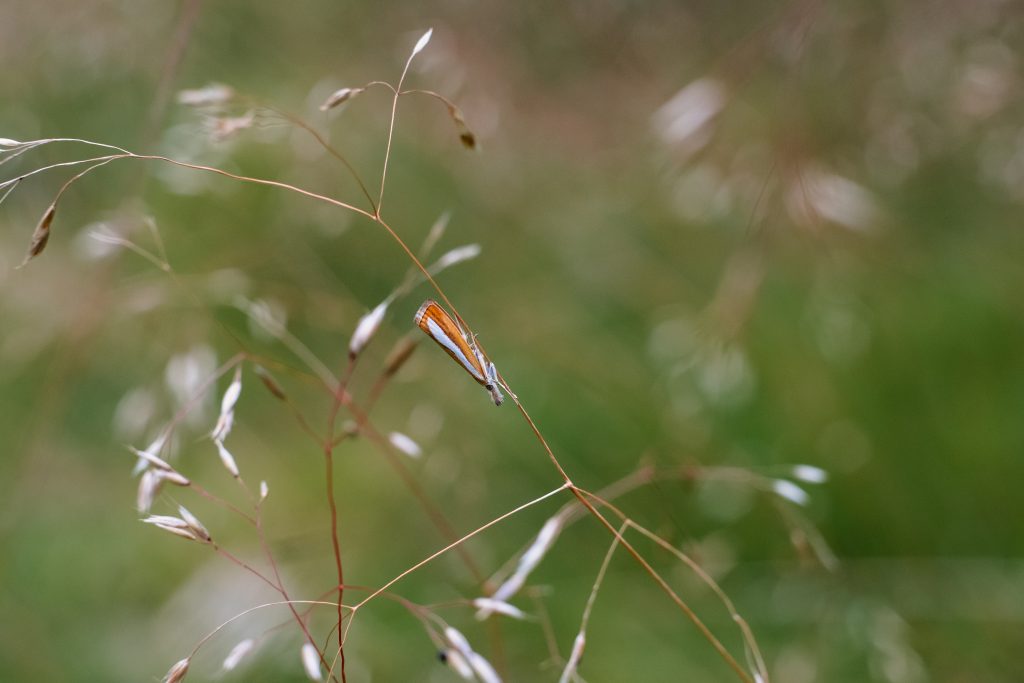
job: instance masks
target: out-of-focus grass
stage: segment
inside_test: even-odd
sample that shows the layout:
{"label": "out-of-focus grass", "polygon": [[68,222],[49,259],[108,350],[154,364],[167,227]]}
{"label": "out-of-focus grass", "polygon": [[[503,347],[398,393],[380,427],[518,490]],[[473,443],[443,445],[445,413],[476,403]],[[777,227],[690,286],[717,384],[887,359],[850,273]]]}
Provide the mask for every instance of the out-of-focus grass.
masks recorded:
{"label": "out-of-focus grass", "polygon": [[[1013,681],[1022,679],[1022,469],[1024,385],[1022,283],[1021,15],[996,3],[762,4],[574,3],[542,8],[506,3],[303,3],[297,8],[222,1],[202,5],[172,89],[222,81],[286,110],[311,117],[371,180],[379,172],[388,101],[383,91],[364,94],[339,116],[323,117],[314,107],[334,87],[396,76],[409,45],[429,25],[437,34],[411,76],[415,84],[454,97],[479,136],[481,152],[464,153],[442,108],[427,100],[402,102],[384,213],[410,244],[418,244],[440,212],[453,212],[443,248],[479,241],[484,255],[443,275],[444,285],[581,487],[596,489],[628,473],[638,463],[736,465],[778,474],[786,463],[811,463],[832,473],[807,510],[841,562],[834,573],[801,562],[770,499],[737,488],[662,483],[620,501],[630,514],[710,563],[760,640],[777,681]],[[16,271],[34,223],[59,184],[56,172],[23,184],[0,208],[0,680],[149,680],[224,618],[269,597],[211,555],[137,523],[125,441],[146,439],[111,428],[123,394],[140,388],[155,397],[153,428],[175,408],[163,381],[168,359],[205,344],[221,361],[238,350],[231,333],[282,359],[286,351],[254,336],[230,300],[236,292],[279,302],[295,333],[332,364],[340,357],[357,318],[391,291],[409,264],[378,228],[291,195],[137,162],[120,162],[78,184],[62,204],[51,245],[30,267]],[[212,143],[196,114],[171,105],[150,141],[145,132],[179,9],[168,2],[13,3],[0,23],[0,137],[73,136],[190,158],[355,199],[352,182],[299,133],[275,124]],[[559,483],[543,453],[511,408],[497,409],[434,348],[422,348],[383,398],[374,423],[416,435],[428,450],[416,476],[464,532]],[[296,594],[310,595],[333,582],[320,454],[249,374],[232,445],[243,469],[272,484],[266,523]],[[597,602],[582,672],[590,680],[729,680],[725,666],[633,564],[619,557]],[[338,486],[347,575],[376,586],[443,543],[374,451],[361,441],[339,452]],[[449,680],[415,622],[393,605],[380,604],[353,630],[351,680]],[[568,531],[538,571],[561,649],[567,651],[609,537],[589,521]],[[182,286],[131,254],[92,259],[83,235],[95,221],[137,221],[143,213],[155,219]],[[469,545],[487,572],[535,534],[553,504],[518,516]],[[477,594],[458,561],[446,558],[401,585],[408,598],[431,603]],[[671,137],[665,124],[710,105],[698,97],[667,119],[655,113],[695,81],[721,89],[721,110],[691,135]],[[740,650],[729,618],[686,572],[640,543],[728,645]],[[536,680],[546,649],[536,624],[505,628],[511,679]],[[233,493],[198,425],[179,446],[191,473],[220,492]],[[301,680],[296,644],[282,636],[242,680]],[[423,290],[396,305],[363,370],[373,368],[409,324]],[[242,554],[258,555],[252,536],[215,508],[184,500]],[[231,643],[275,621],[261,616],[199,657],[192,677],[206,681]],[[35,152],[37,164],[70,158],[68,147]],[[299,385],[289,385],[307,405],[327,407]],[[451,614],[483,647],[485,632]]]}

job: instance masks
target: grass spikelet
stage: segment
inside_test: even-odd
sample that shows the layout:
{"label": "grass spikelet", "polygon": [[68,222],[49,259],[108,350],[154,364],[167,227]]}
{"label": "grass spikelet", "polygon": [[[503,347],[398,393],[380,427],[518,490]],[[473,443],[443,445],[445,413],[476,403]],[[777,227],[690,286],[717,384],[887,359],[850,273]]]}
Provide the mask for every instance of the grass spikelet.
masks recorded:
{"label": "grass spikelet", "polygon": [[183,680],[184,680],[188,672],[190,663],[190,658],[185,658],[174,664],[167,673],[162,680],[162,683],[178,683]]}
{"label": "grass spikelet", "polygon": [[447,109],[450,117],[456,127],[456,131],[462,144],[466,149],[473,150],[477,149],[477,144],[475,134],[471,131],[466,122],[462,111],[456,106],[452,104],[448,104]]}
{"label": "grass spikelet", "polygon": [[157,470],[147,469],[143,474],[140,480],[137,493],[137,510],[142,513],[147,513],[149,512],[156,497],[159,493],[163,479]]}
{"label": "grass spikelet", "polygon": [[241,641],[233,647],[224,660],[221,667],[223,672],[229,672],[238,667],[242,660],[254,650],[255,646],[255,640],[248,638]]}
{"label": "grass spikelet", "polygon": [[229,86],[217,83],[210,83],[202,88],[196,89],[188,89],[180,91],[177,96],[178,104],[194,107],[206,107],[225,104],[231,100],[235,94],[233,89]]}
{"label": "grass spikelet", "polygon": [[431,27],[422,35],[415,45],[410,56],[410,60],[426,47],[432,36],[433,29]]}
{"label": "grass spikelet", "polygon": [[224,466],[233,477],[237,478],[241,475],[233,455],[229,452],[221,441],[214,441],[221,461]]}
{"label": "grass spikelet", "polygon": [[237,366],[235,370],[234,376],[232,381],[222,397],[220,413],[216,424],[211,434],[211,438],[215,441],[223,441],[228,435],[232,428],[234,420],[234,407],[240,395],[242,387],[241,378],[241,366]]}
{"label": "grass spikelet", "polygon": [[387,310],[389,302],[384,301],[360,319],[351,338],[349,346],[349,357],[353,359],[363,350],[376,332],[380,325]]}
{"label": "grass spikelet", "polygon": [[[540,562],[553,545],[559,534],[564,523],[563,519],[559,514],[548,519],[529,548],[521,556],[514,572],[494,593],[491,597],[494,601],[504,602],[513,595],[524,585],[527,578]],[[484,607],[477,614],[477,619],[485,619],[493,610]]]}
{"label": "grass spikelet", "polygon": [[480,255],[482,250],[479,244],[468,244],[453,249],[442,255],[429,269],[432,275],[436,274],[445,269],[458,263],[475,258]]}
{"label": "grass spikelet", "polygon": [[384,375],[387,377],[393,377],[405,363],[416,349],[418,344],[418,340],[412,337],[406,336],[399,341],[388,355],[385,362]]}
{"label": "grass spikelet", "polygon": [[787,480],[778,479],[771,482],[771,489],[776,495],[797,505],[804,506],[809,502],[809,494],[799,486]]}
{"label": "grass spikelet", "polygon": [[822,469],[814,466],[803,464],[793,466],[791,474],[794,478],[805,483],[818,484],[822,484],[828,482],[828,473]]}
{"label": "grass spikelet", "polygon": [[406,435],[398,432],[393,432],[389,434],[388,439],[392,446],[406,455],[412,458],[420,458],[422,455],[422,449],[413,439]]}
{"label": "grass spikelet", "polygon": [[50,235],[51,226],[55,215],[56,205],[56,201],[48,207],[39,221],[32,235],[27,253],[23,261],[17,268],[23,267],[30,261],[39,255],[47,246]]}
{"label": "grass spikelet", "polygon": [[163,515],[151,515],[141,520],[144,523],[151,524],[170,533],[189,540],[198,541],[202,539],[192,530],[190,526],[185,520],[175,517]]}
{"label": "grass spikelet", "polygon": [[345,87],[337,90],[327,97],[325,101],[319,107],[320,111],[327,111],[336,108],[365,91],[365,88],[351,88]]}
{"label": "grass spikelet", "polygon": [[527,615],[523,611],[511,604],[506,602],[489,598],[477,598],[472,601],[472,605],[478,609],[477,618],[482,621],[489,613],[499,613],[520,620],[526,619]]}
{"label": "grass spikelet", "polygon": [[473,670],[463,655],[457,649],[447,649],[441,653],[442,660],[464,680],[474,680],[475,676]]}
{"label": "grass spikelet", "polygon": [[501,683],[502,680],[488,660],[475,651],[470,654],[469,664],[481,683]]}
{"label": "grass spikelet", "polygon": [[241,131],[252,127],[255,121],[255,113],[251,110],[240,116],[232,117],[216,117],[212,119],[211,126],[211,134],[215,141],[223,141]]}
{"label": "grass spikelet", "polygon": [[266,369],[260,366],[256,366],[255,373],[261,382],[274,397],[282,401],[287,401],[287,395],[280,385]]}
{"label": "grass spikelet", "polygon": [[189,529],[193,531],[199,538],[206,541],[210,541],[211,537],[208,531],[198,518],[189,511],[183,506],[179,505],[178,509],[181,517],[186,523]]}
{"label": "grass spikelet", "polygon": [[316,681],[322,680],[319,654],[316,649],[311,643],[308,642],[303,644],[301,651],[301,659],[306,676],[311,680]]}

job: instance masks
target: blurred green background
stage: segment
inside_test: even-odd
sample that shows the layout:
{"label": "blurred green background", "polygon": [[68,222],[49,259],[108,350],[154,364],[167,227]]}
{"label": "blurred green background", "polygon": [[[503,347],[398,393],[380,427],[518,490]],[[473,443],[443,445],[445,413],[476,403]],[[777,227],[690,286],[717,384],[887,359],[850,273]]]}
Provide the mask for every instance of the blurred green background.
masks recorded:
{"label": "blurred green background", "polygon": [[[435,37],[410,70],[409,85],[451,96],[478,137],[479,151],[464,151],[442,105],[421,97],[401,101],[383,215],[414,248],[446,210],[451,223],[435,254],[473,241],[482,255],[439,278],[578,485],[596,491],[641,466],[737,467],[774,477],[804,462],[831,474],[800,510],[765,492],[700,476],[664,480],[617,500],[619,507],[704,563],[751,623],[775,682],[1024,681],[1024,231],[1024,141],[1021,54],[1024,13],[1003,2],[470,2],[12,1],[0,10],[0,138],[78,137],[285,181],[359,203],[352,180],[302,132],[259,109],[252,128],[219,140],[209,114],[174,104],[174,92],[216,81],[309,121],[343,151],[373,188],[379,180],[390,99],[378,89],[327,115],[316,108],[334,88],[397,78],[412,43],[430,25]],[[189,369],[207,373],[243,347],[301,368],[287,348],[253,328],[232,304],[239,295],[268,303],[327,365],[339,366],[356,321],[401,282],[409,261],[376,224],[291,194],[146,162],[122,161],[86,177],[64,196],[47,252],[18,271],[33,226],[69,173],[55,170],[23,182],[0,209],[0,681],[155,681],[221,620],[275,596],[221,557],[139,523],[127,443],[144,447],[179,408]],[[457,530],[464,533],[561,482],[513,405],[499,408],[437,349],[424,343],[390,385],[371,415],[378,430],[408,432],[426,451],[410,470]],[[249,482],[269,481],[266,528],[294,597],[314,598],[334,581],[321,453],[248,369],[230,446]],[[595,607],[580,673],[589,681],[737,681],[685,618],[626,556],[616,556]],[[375,587],[443,545],[443,539],[371,443],[361,439],[340,447],[336,482],[347,579]],[[350,681],[453,681],[418,622],[395,604],[381,600],[360,613],[347,651]],[[563,657],[610,538],[589,518],[567,529],[535,574]],[[500,655],[465,606],[439,609],[514,680],[557,680],[539,622],[503,623]],[[177,434],[174,463],[210,490],[241,500],[204,436],[217,416],[214,395]],[[466,546],[488,576],[527,542],[560,503],[550,500],[501,524]],[[650,542],[637,545],[742,661],[736,628],[708,590]],[[424,604],[478,596],[479,587],[454,555],[415,573],[395,590]],[[253,530],[192,493],[169,489],[154,510],[189,505],[233,554],[261,562]],[[422,287],[396,303],[356,372],[352,390],[362,399],[428,290]],[[267,640],[252,663],[224,680],[303,681],[294,625]],[[239,622],[198,654],[188,680],[213,680],[229,647],[278,623],[284,614],[262,612]],[[155,251],[146,216],[159,228],[174,278],[127,250],[106,250],[88,234],[113,230]],[[54,143],[0,166],[3,180],[42,165],[94,154],[88,147]],[[328,401],[296,373],[278,378],[318,430],[327,422]],[[793,520],[818,530],[839,561],[831,570],[815,561]],[[326,635],[330,614],[313,622]]]}

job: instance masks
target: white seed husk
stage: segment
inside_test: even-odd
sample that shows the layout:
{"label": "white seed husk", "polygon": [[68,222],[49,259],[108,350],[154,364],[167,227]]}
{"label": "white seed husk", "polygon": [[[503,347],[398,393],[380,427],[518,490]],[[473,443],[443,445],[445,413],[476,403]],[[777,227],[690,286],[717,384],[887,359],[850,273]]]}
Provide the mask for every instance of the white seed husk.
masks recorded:
{"label": "white seed husk", "polygon": [[432,28],[426,31],[416,43],[410,56],[410,59],[424,49],[429,42],[432,36]]}
{"label": "white seed husk", "polygon": [[215,441],[219,456],[223,465],[233,477],[240,477],[239,470],[233,456],[226,448],[221,441]]}
{"label": "white seed husk", "polygon": [[446,662],[463,680],[474,680],[475,676],[471,667],[462,654],[457,649],[448,649],[444,652]]}
{"label": "white seed husk", "polygon": [[412,438],[404,434],[397,432],[391,432],[388,437],[390,443],[398,450],[412,458],[420,458],[422,455],[422,449]]}
{"label": "white seed husk", "polygon": [[196,517],[183,506],[179,505],[178,509],[182,519],[187,523],[188,527],[204,540],[210,540],[211,536],[206,528],[197,517]]}
{"label": "white seed husk", "polygon": [[319,655],[316,649],[312,644],[307,642],[303,644],[301,651],[301,657],[303,666],[306,674],[309,679],[315,681],[320,681],[322,678]]}
{"label": "white seed husk", "polygon": [[809,494],[800,487],[792,482],[782,479],[772,480],[771,486],[774,493],[779,496],[797,505],[806,505],[809,501]]}
{"label": "white seed husk", "polygon": [[497,613],[521,620],[527,617],[526,613],[509,603],[491,598],[483,597],[477,598],[472,601],[473,606],[479,608],[476,616],[478,620],[483,620],[492,613]]}
{"label": "white seed husk", "polygon": [[797,479],[804,482],[814,484],[821,484],[827,482],[828,478],[828,472],[821,468],[811,465],[801,464],[792,467],[792,476]]}
{"label": "white seed husk", "polygon": [[351,357],[357,356],[365,347],[376,332],[380,325],[386,312],[389,302],[385,301],[378,305],[368,313],[363,316],[358,322],[349,344],[349,352]]}
{"label": "white seed husk", "polygon": [[252,652],[255,646],[255,640],[248,638],[241,641],[233,647],[224,660],[222,664],[222,670],[226,672],[234,670],[247,655]]}
{"label": "white seed husk", "polygon": [[481,655],[475,651],[470,654],[469,663],[477,677],[483,683],[501,683],[501,679],[491,664]]}

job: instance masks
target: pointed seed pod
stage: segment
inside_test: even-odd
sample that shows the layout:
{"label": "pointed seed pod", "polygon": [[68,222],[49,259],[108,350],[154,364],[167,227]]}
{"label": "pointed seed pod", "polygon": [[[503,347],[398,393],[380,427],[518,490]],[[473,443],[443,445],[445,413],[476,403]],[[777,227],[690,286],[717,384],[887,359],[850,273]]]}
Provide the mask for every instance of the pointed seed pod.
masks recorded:
{"label": "pointed seed pod", "polygon": [[188,672],[190,661],[189,657],[176,662],[167,673],[162,680],[162,683],[178,683],[183,680]]}
{"label": "pointed seed pod", "polygon": [[282,401],[287,401],[287,395],[274,378],[269,373],[266,369],[260,366],[256,366],[255,371],[256,375],[271,394],[276,398]]}
{"label": "pointed seed pod", "polygon": [[384,375],[388,377],[394,376],[410,357],[417,347],[418,339],[406,336],[398,342],[389,354],[385,362]]}
{"label": "pointed seed pod", "polygon": [[310,642],[305,642],[301,649],[301,658],[304,669],[307,676],[310,680],[317,681],[322,680],[319,655],[315,647]]}
{"label": "pointed seed pod", "polygon": [[43,251],[47,245],[49,239],[51,226],[54,218],[56,206],[56,201],[47,208],[33,232],[29,248],[25,257],[19,268],[24,266]]}
{"label": "pointed seed pod", "polygon": [[322,111],[327,111],[335,108],[364,92],[365,88],[351,88],[345,87],[337,90],[327,97],[325,101],[318,107]]}

